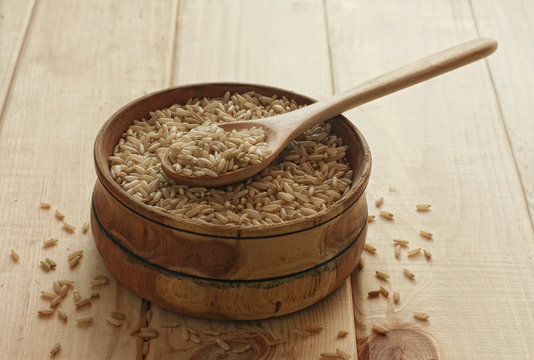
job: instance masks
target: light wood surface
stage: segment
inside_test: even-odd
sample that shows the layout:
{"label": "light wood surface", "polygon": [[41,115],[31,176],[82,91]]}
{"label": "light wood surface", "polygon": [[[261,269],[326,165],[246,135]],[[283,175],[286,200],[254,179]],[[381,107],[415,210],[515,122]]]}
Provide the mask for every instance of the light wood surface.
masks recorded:
{"label": "light wood surface", "polygon": [[[534,280],[534,268],[529,255],[534,249],[534,240],[520,184],[485,64],[481,62],[363,106],[348,113],[366,134],[372,151],[374,168],[368,194],[371,203],[383,195],[385,199],[381,209],[393,212],[396,218],[392,223],[380,218],[369,227],[368,242],[379,248],[375,256],[366,256],[365,269],[352,280],[359,350],[374,358],[383,355],[384,342],[373,339],[370,326],[375,322],[391,329],[409,329],[407,333],[389,337],[391,346],[413,355],[414,349],[420,349],[417,358],[528,358],[534,354],[532,326],[534,295],[531,284]],[[384,67],[388,68],[417,56],[415,52],[424,52],[477,35],[468,2],[426,2],[410,1],[392,4],[387,11],[379,4],[373,5],[364,0],[350,3],[331,2],[327,8],[328,16],[338,20],[330,22],[333,68],[337,91],[342,91],[352,83]],[[368,299],[365,294],[379,285],[374,270],[385,271],[392,276],[386,288],[400,291],[401,299],[399,306],[383,299]],[[421,247],[431,251],[432,259],[428,262],[423,255],[408,258],[404,249],[399,261],[394,257],[393,238],[410,240],[409,248]],[[431,314],[428,322],[416,321],[412,315],[415,310]],[[415,205],[421,203],[432,203],[430,212],[415,212]],[[420,229],[434,233],[434,240],[427,240],[417,235]],[[350,32],[340,25],[349,21],[361,24]],[[403,266],[417,275],[414,282],[402,274]],[[373,33],[373,41],[353,42],[368,33]],[[381,51],[395,45],[395,51],[380,57]],[[379,212],[370,205],[370,214]]]}
{"label": "light wood surface", "polygon": [[[184,1],[114,1],[69,2],[57,0],[30,2],[0,1],[0,66],[0,103],[5,104],[0,121],[0,158],[5,166],[0,178],[2,210],[0,221],[4,250],[0,265],[0,299],[5,308],[0,336],[1,358],[48,358],[48,351],[57,340],[63,344],[57,359],[142,359],[141,344],[127,333],[145,315],[149,305],[111,280],[91,307],[75,312],[70,291],[61,307],[70,316],[66,325],[55,318],[39,319],[36,312],[49,304],[39,297],[40,291],[50,289],[53,279],[70,278],[77,281],[83,295],[91,292],[88,284],[95,274],[109,275],[93,244],[90,233],[84,236],[78,229],[89,219],[90,195],[96,179],[91,150],[98,129],[113,112],[137,96],[172,85],[204,81],[247,81],[282,87],[322,99],[351,87],[356,83],[429,53],[478,36],[494,37],[501,46],[486,63],[476,64],[346,113],[364,133],[373,153],[373,168],[368,193],[371,214],[378,214],[373,201],[384,195],[383,209],[396,214],[393,223],[379,217],[369,226],[368,241],[378,248],[376,255],[365,254],[365,267],[328,298],[306,310],[279,319],[245,322],[217,322],[185,317],[151,305],[152,326],[171,319],[199,330],[209,329],[239,337],[246,333],[279,335],[286,343],[266,352],[264,358],[283,358],[297,346],[297,359],[315,359],[322,352],[340,348],[363,359],[380,359],[392,345],[407,358],[474,359],[525,359],[534,358],[534,236],[532,228],[532,121],[534,85],[531,2],[518,0],[384,1]],[[160,337],[151,341],[147,359],[188,358],[198,350],[177,350],[186,344],[179,329],[160,329]],[[409,259],[403,249],[400,261],[394,258],[392,238],[403,238],[432,252],[431,262],[421,255]],[[401,294],[399,305],[383,297],[368,299],[366,293],[379,285],[374,270],[389,272],[392,279],[382,285]],[[127,313],[128,321],[116,330],[102,320],[111,309]],[[66,221],[79,227],[73,235],[64,232],[52,213],[57,206],[66,214]],[[85,254],[76,270],[67,268],[66,253],[83,248]],[[320,333],[304,339],[293,332],[310,324],[325,327]],[[94,314],[96,323],[86,328],[75,326],[77,314]],[[47,255],[58,262],[57,270],[44,273],[38,263]],[[378,338],[370,330],[374,322],[395,330]],[[58,248],[42,249],[43,239],[59,237]],[[413,320],[412,311],[429,312],[428,322]],[[416,233],[420,228],[434,233],[434,240],[425,240]],[[417,203],[432,203],[430,212],[415,212]],[[52,201],[53,210],[40,210],[39,200]],[[11,247],[22,255],[17,264],[8,256]],[[402,275],[402,266],[416,274],[415,282]],[[340,329],[350,332],[344,340],[334,338]]]}

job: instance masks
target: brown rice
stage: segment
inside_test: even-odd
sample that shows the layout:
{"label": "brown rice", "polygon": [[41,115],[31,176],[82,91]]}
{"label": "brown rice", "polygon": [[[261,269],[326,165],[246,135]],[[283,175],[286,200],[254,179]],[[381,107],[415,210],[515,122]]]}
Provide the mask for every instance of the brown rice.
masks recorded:
{"label": "brown rice", "polygon": [[421,230],[419,232],[420,236],[422,236],[424,238],[431,240],[433,239],[433,234],[429,232]]}
{"label": "brown rice", "polygon": [[[184,105],[174,105],[169,108],[151,112],[148,120],[135,121],[122,136],[108,160],[112,177],[119,186],[134,199],[158,211],[170,214],[174,217],[202,224],[223,224],[241,227],[268,225],[313,216],[324,211],[349,191],[352,184],[353,172],[347,164],[346,156],[347,146],[342,144],[342,139],[332,134],[330,123],[322,123],[308,130],[291,142],[271,165],[252,178],[242,182],[219,188],[191,187],[179,184],[168,178],[162,169],[160,159],[168,148],[181,136],[190,133],[200,126],[208,126],[220,123],[265,117],[297,109],[298,105],[294,101],[276,97],[268,98],[252,92],[242,94],[226,94],[224,98],[203,99],[191,99]],[[229,159],[228,168],[234,167],[237,163],[231,164]],[[182,150],[185,155],[194,155]]]}
{"label": "brown rice", "polygon": [[415,279],[415,275],[409,270],[405,268],[403,268],[403,272],[405,276],[409,278],[410,280],[414,280]]}
{"label": "brown rice", "polygon": [[372,330],[377,333],[381,335],[386,335],[389,331],[390,330],[378,324],[373,324],[372,326]]}
{"label": "brown rice", "polygon": [[20,258],[20,256],[16,251],[12,249],[10,253],[11,257],[14,260],[12,261],[18,262]]}
{"label": "brown rice", "polygon": [[417,204],[416,206],[416,210],[422,212],[431,210],[430,209],[431,205],[429,204]]}

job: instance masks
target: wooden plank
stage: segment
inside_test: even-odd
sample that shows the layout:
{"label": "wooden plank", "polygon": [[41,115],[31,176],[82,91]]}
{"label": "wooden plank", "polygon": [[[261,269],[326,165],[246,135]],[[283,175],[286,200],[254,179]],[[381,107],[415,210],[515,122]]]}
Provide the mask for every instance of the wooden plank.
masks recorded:
{"label": "wooden plank", "polygon": [[[327,96],[331,92],[329,65],[323,9],[321,1],[305,2],[293,0],[252,2],[244,1],[197,1],[183,2],[179,14],[178,40],[176,57],[177,61],[175,83],[186,83],[206,81],[229,81],[258,82],[290,89],[317,97]],[[227,352],[228,358],[276,358],[283,355],[289,356],[295,346],[298,359],[318,359],[320,352],[333,351],[338,347],[354,355],[356,350],[350,283],[346,281],[343,286],[327,299],[303,311],[277,319],[246,322],[215,322],[180,316],[151,304],[154,315],[151,326],[159,329],[159,323],[167,321],[177,321],[181,326],[176,329],[160,329],[160,336],[150,341],[149,359],[180,358],[208,358],[207,354],[214,356],[221,350],[211,336],[201,335],[202,344],[196,345],[183,339],[183,325],[199,330],[220,331],[222,338],[251,344],[253,349],[240,356]],[[320,333],[304,338],[297,335],[294,331],[311,325],[325,327]],[[259,337],[283,339],[285,343],[275,347],[265,346]],[[335,340],[339,330],[348,330],[347,338]],[[296,35],[306,33],[306,37]]]}
{"label": "wooden plank", "polygon": [[534,53],[534,46],[530,34],[534,33],[534,25],[531,21],[534,17],[534,3],[525,1],[514,0],[505,3],[497,1],[475,1],[471,2],[479,32],[484,36],[491,36],[500,41],[500,51],[487,60],[500,105],[501,115],[505,125],[516,163],[520,175],[532,222],[534,223],[534,141],[534,123],[532,119],[534,108],[532,101],[534,97],[534,71],[531,64]]}
{"label": "wooden plank", "polygon": [[[373,169],[368,194],[371,201],[385,197],[382,209],[395,213],[394,222],[379,218],[369,228],[368,241],[379,249],[375,256],[367,254],[365,269],[352,279],[358,343],[361,358],[382,358],[391,351],[408,358],[525,358],[534,353],[534,294],[533,235],[521,188],[485,63],[477,63],[347,113],[368,139],[373,155]],[[468,1],[414,1],[401,2],[336,1],[326,2],[332,51],[335,91],[339,91],[419,57],[478,36]],[[409,258],[403,250],[400,260],[395,259],[392,238],[408,239],[410,248],[424,247],[433,253],[431,262],[421,255]],[[390,296],[368,299],[367,292],[376,289],[381,282],[375,276],[376,269],[389,273],[390,280],[382,283],[387,289],[400,291],[401,301],[395,306]],[[370,329],[375,322],[393,330],[386,336],[376,336]],[[415,212],[415,203],[432,203],[432,210],[425,213]],[[425,322],[414,320],[413,311],[429,312],[431,318]],[[434,240],[426,240],[418,235],[420,228],[434,233]],[[412,282],[401,272],[404,266],[416,274]],[[378,214],[378,209],[371,207],[370,213]]]}
{"label": "wooden plank", "polygon": [[[66,2],[60,1],[45,1],[37,4],[3,118],[0,136],[0,159],[5,166],[0,179],[2,208],[0,217],[1,237],[5,255],[0,263],[0,299],[4,309],[3,324],[0,334],[0,348],[6,358],[45,358],[55,341],[62,343],[61,358],[134,358],[138,352],[135,339],[127,333],[140,316],[141,300],[120,286],[107,271],[96,251],[90,235],[81,233],[80,228],[89,218],[91,192],[95,182],[92,152],[93,141],[100,127],[110,114],[127,102],[147,92],[166,86],[168,80],[163,70],[169,62],[174,33],[173,1],[139,1],[125,3],[117,1]],[[53,316],[49,319],[38,319],[37,311],[50,305],[40,297],[41,290],[51,290],[52,281],[63,278],[75,280],[82,296],[87,296],[95,289],[101,296],[90,305],[76,312],[71,290],[60,307],[69,317],[66,325]],[[103,321],[111,309],[126,313],[127,319],[120,328],[115,328]],[[78,227],[73,235],[65,232],[53,214],[56,206],[66,214],[65,221]],[[68,269],[67,252],[84,249],[84,257],[74,270]],[[97,273],[111,277],[111,284],[91,290],[89,282]],[[39,261],[48,256],[57,262],[57,269],[48,273],[39,268]],[[88,326],[77,326],[75,318],[92,314],[95,323]],[[51,237],[59,238],[59,245],[48,249],[42,247],[43,240]],[[12,247],[21,255],[16,264],[7,255]],[[54,204],[50,210],[39,209],[39,200],[46,200]]]}
{"label": "wooden plank", "polygon": [[27,28],[31,18],[32,11],[35,1],[33,0],[24,0],[22,1],[4,1],[0,2],[0,42],[2,45],[2,50],[0,53],[0,69],[3,69],[0,73],[0,114],[1,114],[10,85],[12,82],[13,75],[22,47]]}

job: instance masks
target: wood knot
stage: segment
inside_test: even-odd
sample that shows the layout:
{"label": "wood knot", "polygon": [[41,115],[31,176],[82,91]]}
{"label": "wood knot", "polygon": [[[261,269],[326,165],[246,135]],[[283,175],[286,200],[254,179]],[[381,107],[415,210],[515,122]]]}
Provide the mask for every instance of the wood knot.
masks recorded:
{"label": "wood knot", "polygon": [[[193,353],[189,359],[192,360],[217,360],[221,359],[230,360],[267,359],[271,359],[274,354],[275,347],[267,345],[268,338],[263,334],[249,332],[245,333],[228,334],[220,337],[229,345],[230,350],[225,350],[214,340],[213,342],[207,343]],[[246,349],[245,352],[241,350]]]}
{"label": "wood knot", "polygon": [[404,329],[397,329],[389,330],[386,335],[375,335],[365,340],[362,345],[359,345],[359,354],[358,359],[364,360],[377,359],[397,360],[440,359],[444,358],[437,344],[431,336],[421,331],[414,329]]}

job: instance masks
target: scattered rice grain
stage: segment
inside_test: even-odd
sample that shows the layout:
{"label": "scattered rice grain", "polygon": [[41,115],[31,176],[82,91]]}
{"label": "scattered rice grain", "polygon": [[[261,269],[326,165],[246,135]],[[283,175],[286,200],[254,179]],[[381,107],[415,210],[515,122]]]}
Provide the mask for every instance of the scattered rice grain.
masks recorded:
{"label": "scattered rice grain", "polygon": [[79,255],[73,258],[74,259],[69,260],[69,266],[71,269],[76,267],[83,256]]}
{"label": "scattered rice grain", "polygon": [[54,313],[54,309],[43,309],[38,311],[38,315],[41,317],[49,316],[53,314]]}
{"label": "scattered rice grain", "polygon": [[150,346],[149,341],[145,341],[143,342],[142,351],[142,355],[145,356],[148,354]]}
{"label": "scattered rice grain", "polygon": [[85,297],[87,298],[83,298],[76,302],[75,304],[78,309],[85,306],[89,304],[91,304],[91,297]]}
{"label": "scattered rice grain", "polygon": [[409,242],[408,240],[397,239],[393,239],[393,243],[396,245],[404,246],[408,246]]}
{"label": "scattered rice grain", "polygon": [[61,292],[61,287],[62,287],[59,283],[58,281],[54,281],[52,285],[52,287],[55,293],[58,294]]}
{"label": "scattered rice grain", "polygon": [[423,249],[424,256],[425,256],[427,260],[430,260],[432,256],[432,254],[430,253],[431,252],[425,249]]}
{"label": "scattered rice grain", "polygon": [[14,262],[18,262],[20,258],[20,256],[16,251],[12,249],[10,253],[11,257],[12,258]]}
{"label": "scattered rice grain", "polygon": [[91,316],[85,316],[77,319],[76,321],[78,325],[89,324],[93,322],[93,317]]}
{"label": "scattered rice grain", "polygon": [[146,314],[146,318],[147,324],[148,322],[149,324],[152,319],[152,312],[151,310],[147,310]]}
{"label": "scattered rice grain", "polygon": [[378,271],[374,272],[376,273],[376,277],[380,279],[381,280],[387,281],[390,277],[390,275],[384,272]]}
{"label": "scattered rice grain", "polygon": [[40,261],[41,266],[44,270],[48,272],[48,270],[49,272],[52,268],[49,263],[43,260]]}
{"label": "scattered rice grain", "polygon": [[58,220],[63,221],[65,217],[65,215],[58,209],[56,209],[55,212],[55,216]]}
{"label": "scattered rice grain", "polygon": [[58,239],[50,238],[52,239],[45,240],[43,243],[43,247],[48,248],[46,247],[51,247],[57,245],[58,241]]}
{"label": "scattered rice grain", "polygon": [[189,334],[189,341],[190,339],[193,343],[198,344],[202,343],[201,342],[200,337],[198,335],[194,334]]}
{"label": "scattered rice grain", "polygon": [[174,321],[166,321],[168,322],[164,322],[160,323],[160,327],[165,328],[174,328],[179,326],[179,323]]}
{"label": "scattered rice grain", "polygon": [[382,205],[384,201],[384,197],[381,197],[375,201],[375,206],[378,208],[380,208]]}
{"label": "scattered rice grain", "polygon": [[73,291],[73,296],[75,303],[81,300],[81,296],[79,292],[79,290],[75,289]]}
{"label": "scattered rice grain", "polygon": [[336,348],[336,351],[339,356],[344,360],[348,360],[352,357],[350,355],[341,349],[340,348]]}
{"label": "scattered rice grain", "polygon": [[68,318],[67,317],[66,313],[63,311],[59,309],[57,309],[57,314],[59,319],[62,321],[66,323]]}
{"label": "scattered rice grain", "polygon": [[383,218],[387,220],[393,220],[394,218],[394,214],[390,212],[386,211],[379,211],[379,215]]}
{"label": "scattered rice grain", "polygon": [[70,224],[64,222],[62,226],[64,230],[68,232],[69,233],[74,233],[76,228],[76,227]]}
{"label": "scattered rice grain", "polygon": [[45,261],[49,264],[52,269],[54,269],[57,265],[57,263],[51,259],[47,257],[46,259],[45,257]]}
{"label": "scattered rice grain", "polygon": [[223,350],[228,351],[231,349],[228,343],[223,340],[224,339],[218,338],[215,341]]}
{"label": "scattered rice grain", "polygon": [[58,280],[57,282],[60,286],[67,285],[68,287],[72,287],[74,285],[74,281],[72,280],[65,279],[61,280]]}
{"label": "scattered rice grain", "polygon": [[376,247],[373,246],[367,243],[364,243],[364,250],[372,254],[375,254],[377,250]]}
{"label": "scattered rice grain", "polygon": [[145,339],[150,339],[158,337],[159,333],[155,329],[147,327],[143,327],[145,328],[141,328],[138,335],[142,338]]}
{"label": "scattered rice grain", "polygon": [[382,295],[387,298],[389,295],[389,291],[381,285],[380,286],[379,285],[380,289],[381,290],[379,290]]}
{"label": "scattered rice grain", "polygon": [[79,250],[74,252],[73,252],[69,254],[68,255],[68,259],[69,261],[74,259],[75,258],[79,256],[83,256],[83,250]]}
{"label": "scattered rice grain", "polygon": [[407,253],[408,258],[409,257],[413,257],[420,254],[421,252],[421,248],[416,248],[411,250],[410,249]]}
{"label": "scattered rice grain", "polygon": [[61,350],[61,345],[58,341],[58,343],[55,343],[52,348],[51,348],[49,352],[50,356],[51,357],[55,357],[57,353]]}
{"label": "scattered rice grain", "polygon": [[398,304],[400,300],[400,293],[398,291],[394,291],[393,294],[393,299],[395,304]]}
{"label": "scattered rice grain", "polygon": [[86,234],[88,232],[89,228],[89,222],[88,224],[87,222],[82,225],[82,230],[83,234]]}
{"label": "scattered rice grain", "polygon": [[381,335],[386,335],[389,331],[390,330],[378,324],[373,324],[372,326],[372,330],[377,333]]}
{"label": "scattered rice grain", "polygon": [[348,334],[348,332],[343,330],[339,330],[341,331],[338,331],[338,333],[336,337],[339,338],[343,338],[347,336]]}
{"label": "scattered rice grain", "polygon": [[375,220],[376,216],[374,215],[368,215],[367,220],[368,223],[376,221]]}
{"label": "scattered rice grain", "polygon": [[368,292],[368,297],[370,298],[374,298],[379,296],[381,292],[380,290],[375,290]]}
{"label": "scattered rice grain", "polygon": [[421,321],[428,321],[429,317],[429,315],[428,313],[420,312],[414,312],[413,315],[414,318]]}
{"label": "scattered rice grain", "polygon": [[242,344],[235,346],[232,348],[232,352],[238,354],[243,353],[247,351],[251,348],[251,345],[249,344]]}
{"label": "scattered rice grain", "polygon": [[433,234],[429,232],[421,230],[419,232],[420,236],[422,236],[424,238],[431,240],[433,239]]}
{"label": "scattered rice grain", "polygon": [[431,205],[429,204],[417,204],[416,206],[416,210],[422,212],[431,210],[430,209]]}
{"label": "scattered rice grain", "polygon": [[319,326],[307,326],[303,329],[306,331],[313,334],[320,333],[323,329],[323,327]]}
{"label": "scattered rice grain", "polygon": [[121,321],[118,320],[114,318],[110,317],[106,317],[105,320],[110,324],[115,327],[120,327],[122,325]]}
{"label": "scattered rice grain", "polygon": [[120,312],[115,311],[111,311],[110,314],[111,317],[118,320],[124,320],[126,319],[126,315]]}
{"label": "scattered rice grain", "polygon": [[405,276],[412,280],[414,280],[415,279],[415,275],[409,270],[405,268],[403,268],[403,272]]}
{"label": "scattered rice grain", "polygon": [[55,298],[58,295],[54,292],[46,291],[41,291],[41,297],[45,299],[51,300]]}
{"label": "scattered rice grain", "polygon": [[52,308],[54,308],[58,306],[62,300],[62,297],[58,295],[51,301],[50,306]]}
{"label": "scattered rice grain", "polygon": [[41,201],[40,204],[40,208],[45,209],[49,209],[51,208],[51,204],[50,203]]}
{"label": "scattered rice grain", "polygon": [[401,255],[401,247],[400,245],[396,245],[395,248],[394,252],[395,258],[399,259]]}

